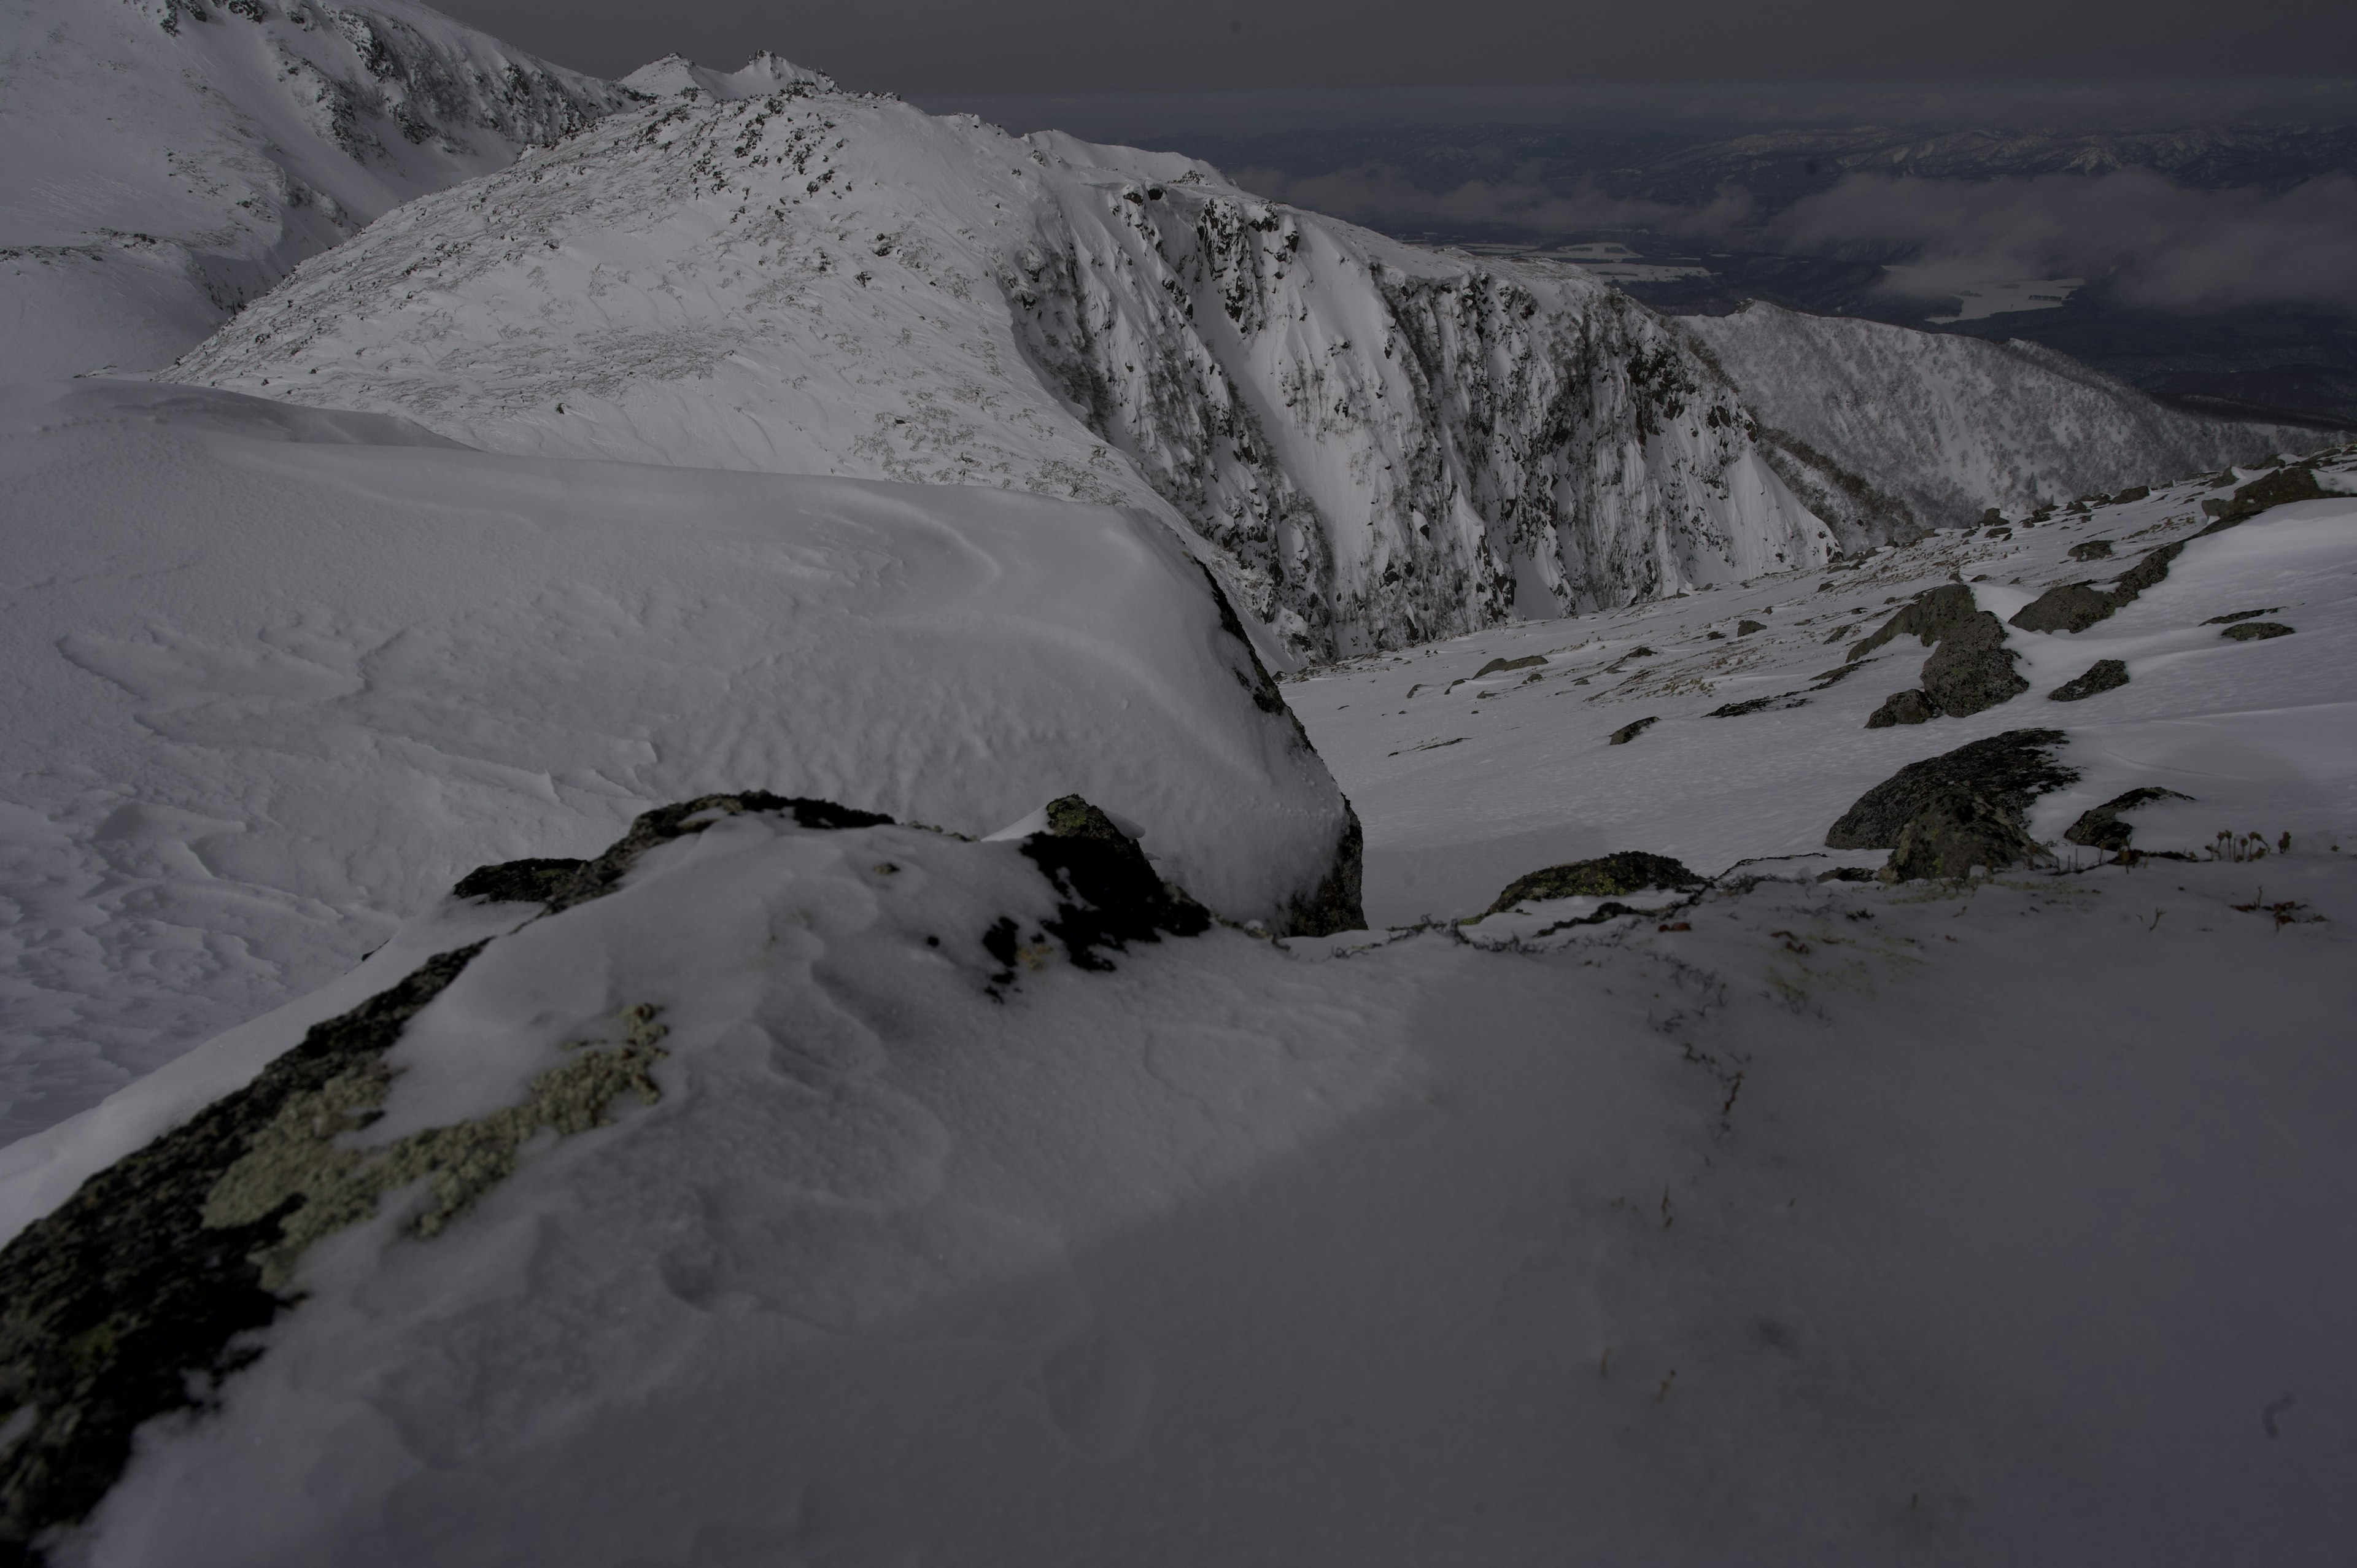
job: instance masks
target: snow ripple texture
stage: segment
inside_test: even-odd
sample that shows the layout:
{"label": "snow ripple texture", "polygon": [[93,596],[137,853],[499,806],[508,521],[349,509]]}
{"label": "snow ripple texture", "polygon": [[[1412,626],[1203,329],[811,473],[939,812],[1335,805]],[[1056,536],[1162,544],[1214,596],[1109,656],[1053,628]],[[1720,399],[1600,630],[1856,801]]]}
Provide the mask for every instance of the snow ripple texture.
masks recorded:
{"label": "snow ripple texture", "polygon": [[795,83],[770,96],[713,103],[702,92],[611,118],[497,175],[413,203],[302,271],[178,365],[175,377],[271,397],[404,415],[442,433],[511,452],[1000,487],[1147,508],[1218,544],[1250,607],[1297,656],[1406,643],[1521,617],[1590,609],[1822,560],[1836,542],[1763,461],[1734,391],[1657,317],[1576,270],[1493,263],[1424,251],[1253,198],[1192,161],[1044,135],[1017,140],[967,115],[936,119],[898,102]]}

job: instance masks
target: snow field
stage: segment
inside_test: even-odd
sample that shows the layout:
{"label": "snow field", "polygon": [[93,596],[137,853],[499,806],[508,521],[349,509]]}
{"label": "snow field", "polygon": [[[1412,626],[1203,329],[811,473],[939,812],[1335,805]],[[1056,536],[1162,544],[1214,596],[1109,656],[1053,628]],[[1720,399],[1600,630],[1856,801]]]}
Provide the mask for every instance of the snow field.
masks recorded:
{"label": "snow field", "polygon": [[[1908,763],[2010,728],[2060,727],[2072,736],[2060,757],[2083,778],[2034,806],[2032,833],[2052,841],[2085,810],[2136,786],[2158,785],[2195,798],[2140,812],[2138,847],[2199,849],[2220,829],[2357,847],[2357,499],[2300,502],[2187,546],[2162,584],[2081,634],[2006,631],[2030,691],[1973,716],[1869,731],[1864,720],[1890,693],[1912,684],[1929,650],[1911,636],[1887,644],[1827,689],[1816,683],[1912,594],[1959,575],[2002,620],[2055,581],[2107,581],[2152,547],[2192,536],[2207,521],[2200,506],[2259,471],[2212,486],[2197,480],[1993,538],[1986,531],[1950,532],[1833,572],[1786,575],[1598,617],[1521,625],[1288,682],[1285,693],[1367,824],[1367,914],[1377,926],[1480,912],[1517,875],[1624,848],[1670,854],[1711,875],[1749,856],[1821,854],[1820,866],[1880,865],[1881,852],[1825,852],[1824,832],[1857,797]],[[2132,683],[2080,703],[2050,703],[2044,694],[2107,657],[2126,662]],[[2297,635],[2247,645],[2223,639],[2210,617],[2273,607]],[[1710,718],[1728,703],[1788,694],[1806,705]],[[2116,542],[2110,560],[2072,562],[2069,547],[2098,537]],[[1548,662],[1472,679],[1489,662],[1536,654]],[[1624,746],[1609,745],[1610,733],[1646,716],[1659,721]],[[2326,481],[2351,486],[2345,466]]]}
{"label": "snow field", "polygon": [[[209,1417],[158,1424],[67,1560],[94,1564],[848,1560],[1060,1563],[1791,1562],[2212,1562],[2263,1540],[2274,1563],[2329,1562],[2354,1522],[2341,1474],[2357,1427],[2357,1382],[2341,1343],[2351,1259],[2324,1245],[2352,1195],[2338,1110],[2357,1084],[2341,1035],[2357,876],[2349,857],[2301,851],[2266,865],[2269,898],[2304,907],[2291,925],[2247,910],[2249,866],[2208,864],[1900,890],[1791,881],[1727,886],[1652,917],[1543,937],[1482,926],[1270,944],[1231,930],[1131,947],[1103,974],[1045,955],[993,999],[979,933],[1000,915],[1039,920],[1055,897],[1017,850],[894,827],[810,833],[777,819],[732,818],[651,854],[617,892],[496,939],[394,1047],[402,1076],[365,1144],[505,1104],[574,1043],[618,1039],[623,1007],[657,1008],[662,1098],[598,1130],[537,1145],[474,1212],[428,1241],[404,1234],[404,1200],[313,1250],[296,1307]],[[495,909],[443,906],[413,947],[478,936]]]}
{"label": "snow field", "polygon": [[16,1137],[77,1111],[199,1040],[328,982],[479,863],[597,851],[649,805],[741,788],[820,796],[978,836],[1075,790],[1140,825],[1162,869],[1222,913],[1275,923],[1330,869],[1347,807],[1286,716],[1257,709],[1250,652],[1223,630],[1206,581],[1162,524],[1134,513],[1006,492],[504,456],[464,449],[382,416],[318,413],[206,391],[89,382],[13,401],[0,461],[16,524],[0,699],[13,758],[0,782],[12,921],[0,987],[0,1128]]}

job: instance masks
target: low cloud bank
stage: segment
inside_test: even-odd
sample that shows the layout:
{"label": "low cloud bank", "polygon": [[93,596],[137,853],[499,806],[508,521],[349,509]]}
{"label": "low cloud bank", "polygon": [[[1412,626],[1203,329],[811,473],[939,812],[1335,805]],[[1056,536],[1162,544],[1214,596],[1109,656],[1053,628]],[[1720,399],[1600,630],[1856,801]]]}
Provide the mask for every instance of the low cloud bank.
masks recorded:
{"label": "low cloud bank", "polygon": [[2073,275],[2109,279],[2124,303],[2161,311],[2189,313],[2270,305],[2321,306],[2357,312],[2357,179],[2335,173],[2272,195],[2251,189],[2192,190],[2147,170],[2129,169],[2097,177],[2061,175],[1975,182],[1853,175],[1831,190],[1802,199],[1765,225],[1776,248],[1801,253],[1863,255],[1915,263],[1914,283],[1943,279],[1951,288],[1986,279]]}
{"label": "low cloud bank", "polygon": [[1961,288],[1994,279],[2073,276],[2108,280],[2124,304],[2166,312],[2191,313],[2268,306],[2319,306],[2357,313],[2357,179],[2336,172],[2279,192],[2184,188],[2150,170],[1966,181],[1857,174],[1775,214],[1762,212],[1749,193],[1731,187],[1708,204],[1690,207],[1609,196],[1589,186],[1565,188],[1534,181],[1473,181],[1437,192],[1421,188],[1394,168],[1373,166],[1304,177],[1264,168],[1242,171],[1240,183],[1275,199],[1388,231],[1493,229],[1543,238],[1636,230],[1702,244],[1910,263],[1910,292]]}

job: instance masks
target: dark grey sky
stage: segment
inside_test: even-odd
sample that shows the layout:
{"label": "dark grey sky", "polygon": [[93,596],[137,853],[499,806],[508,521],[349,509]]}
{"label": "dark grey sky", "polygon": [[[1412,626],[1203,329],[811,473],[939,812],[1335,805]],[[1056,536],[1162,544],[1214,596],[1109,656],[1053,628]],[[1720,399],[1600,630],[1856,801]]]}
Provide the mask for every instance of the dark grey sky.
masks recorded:
{"label": "dark grey sky", "polygon": [[440,8],[511,42],[576,69],[615,76],[670,51],[726,69],[765,48],[834,74],[847,86],[920,94],[1125,89],[1698,81],[1829,81],[2304,75],[2357,59],[2357,5],[2326,0],[1976,0],[1935,5],[1900,0],[1616,0],[1612,5],[1547,0],[1222,0],[1187,5],[1161,0],[840,0],[816,6],[756,0],[439,0]]}

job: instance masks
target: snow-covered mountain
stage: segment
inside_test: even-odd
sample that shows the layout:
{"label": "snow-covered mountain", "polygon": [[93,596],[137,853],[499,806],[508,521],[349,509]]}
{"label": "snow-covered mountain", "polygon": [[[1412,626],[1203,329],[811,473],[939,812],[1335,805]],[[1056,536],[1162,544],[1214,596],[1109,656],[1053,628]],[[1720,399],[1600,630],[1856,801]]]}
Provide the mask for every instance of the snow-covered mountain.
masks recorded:
{"label": "snow-covered mountain", "polygon": [[0,135],[9,167],[0,178],[0,363],[9,380],[158,366],[199,339],[306,257],[337,244],[399,203],[506,165],[522,146],[554,142],[634,97],[618,86],[554,67],[408,0],[348,5],[305,0],[19,0],[0,63]]}
{"label": "snow-covered mountain", "polygon": [[1008,487],[1147,507],[1200,532],[1239,564],[1251,608],[1298,654],[1415,641],[1520,615],[1591,608],[1821,558],[1835,540],[1789,496],[1749,443],[1738,398],[1656,317],[1575,270],[1492,266],[1432,253],[1254,199],[1186,160],[1042,136],[1017,140],[968,117],[934,118],[901,102],[799,86],[763,100],[682,100],[618,116],[485,180],[413,204],[303,271],[178,365],[176,378],[260,394],[394,413],[503,450]]}
{"label": "snow-covered mountain", "polygon": [[1770,462],[1813,510],[1851,536],[1883,539],[1976,521],[1987,508],[2018,517],[2043,506],[2325,445],[2331,437],[2317,430],[2221,420],[2175,410],[2051,349],[2026,341],[1996,342],[1856,318],[1806,314],[1757,301],[1727,316],[1678,317],[1709,359],[1743,390]]}

